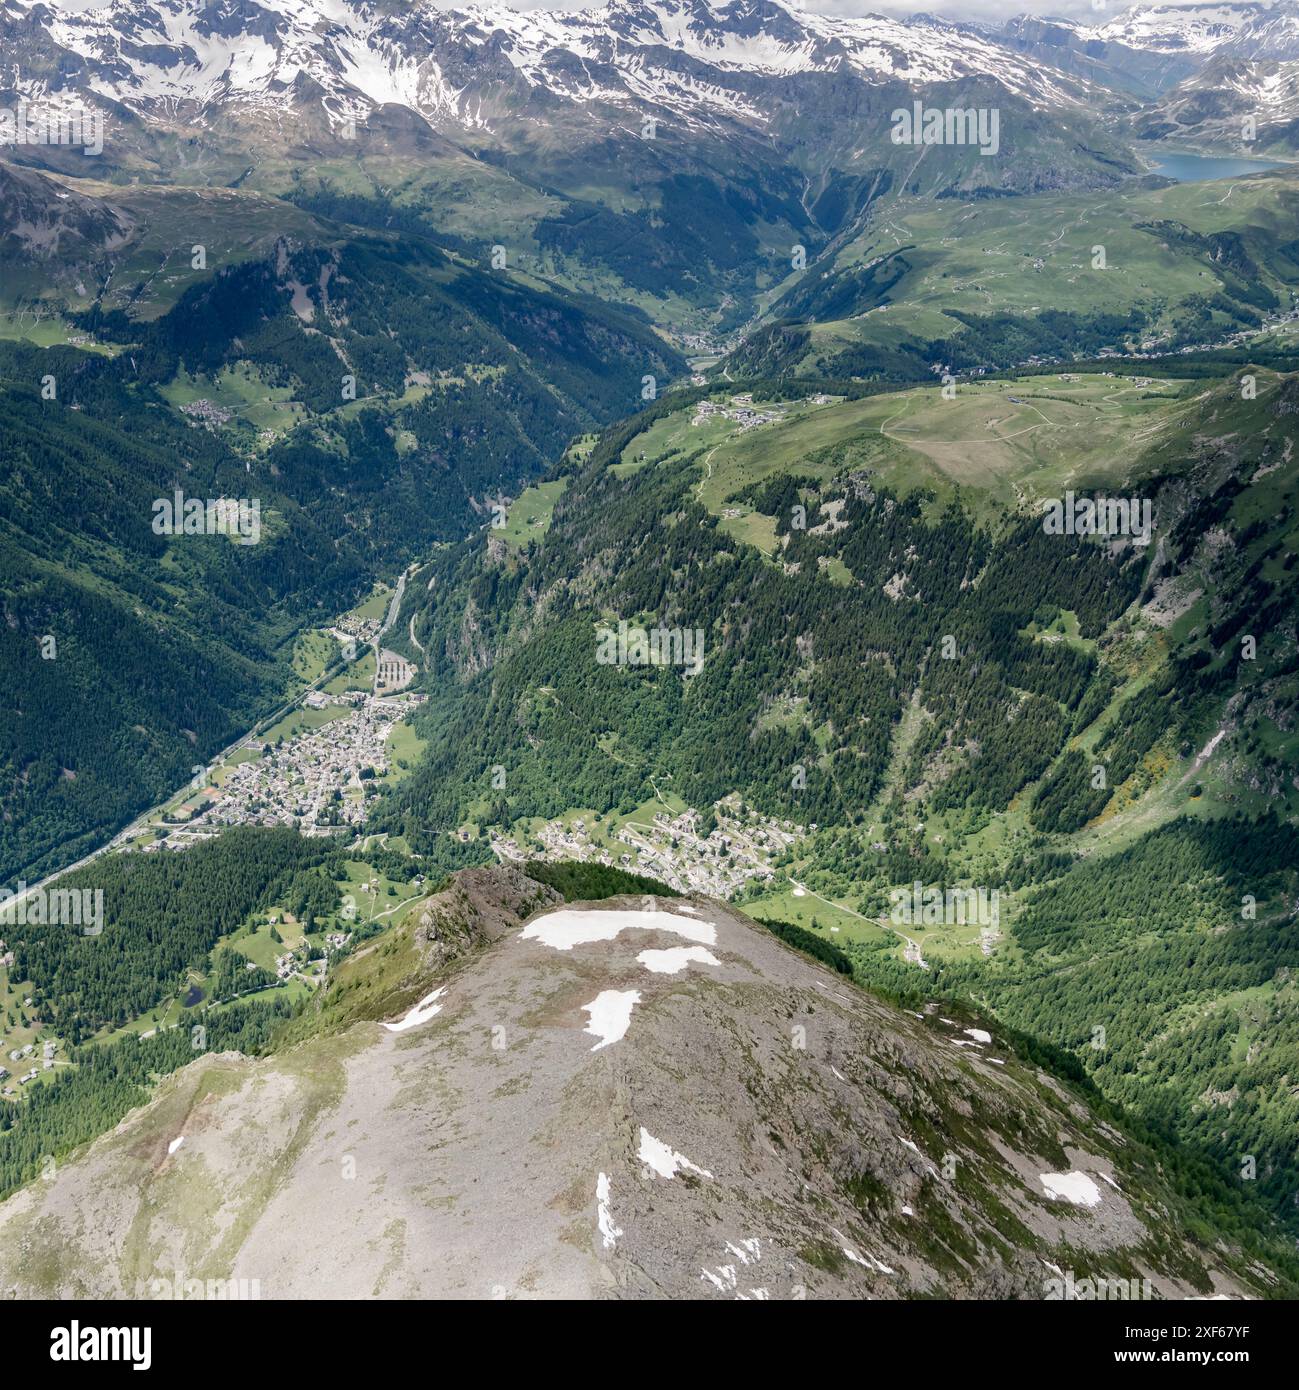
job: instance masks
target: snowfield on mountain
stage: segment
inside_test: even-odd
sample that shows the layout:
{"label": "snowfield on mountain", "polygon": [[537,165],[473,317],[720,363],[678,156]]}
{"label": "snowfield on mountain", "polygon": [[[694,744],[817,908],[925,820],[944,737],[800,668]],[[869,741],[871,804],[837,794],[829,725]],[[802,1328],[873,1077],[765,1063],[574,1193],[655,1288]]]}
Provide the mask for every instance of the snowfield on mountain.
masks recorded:
{"label": "snowfield on mountain", "polygon": [[[209,110],[231,101],[289,107],[303,82],[315,84],[336,101],[336,117],[391,103],[410,107],[432,121],[478,124],[483,84],[513,76],[571,102],[655,103],[683,113],[699,106],[735,107],[726,74],[749,73],[772,77],[849,69],[870,78],[929,84],[977,74],[992,76],[1018,95],[1049,101],[1080,99],[1080,89],[989,41],[937,21],[913,22],[879,16],[836,17],[750,0],[715,6],[699,0],[613,0],[604,8],[577,12],[517,11],[503,5],[444,9],[428,3],[399,8],[357,0],[268,0],[252,6],[205,5],[196,0],[157,0],[149,6],[117,0],[101,8],[53,16],[47,30],[54,43],[91,66],[90,89],[141,113]],[[21,0],[6,1],[32,27],[41,21]]]}

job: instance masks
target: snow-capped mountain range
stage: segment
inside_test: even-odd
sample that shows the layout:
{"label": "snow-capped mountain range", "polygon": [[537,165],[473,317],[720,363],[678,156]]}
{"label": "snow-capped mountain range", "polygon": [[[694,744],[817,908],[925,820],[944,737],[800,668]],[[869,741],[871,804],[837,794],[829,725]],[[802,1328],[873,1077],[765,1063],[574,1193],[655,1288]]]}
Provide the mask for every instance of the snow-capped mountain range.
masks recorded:
{"label": "snow-capped mountain range", "polygon": [[[0,27],[19,60],[0,63],[0,84],[34,97],[78,87],[141,114],[206,110],[233,101],[284,106],[309,82],[320,87],[333,114],[352,117],[385,103],[409,107],[433,123],[480,124],[505,90],[522,100],[540,93],[573,103],[653,106],[689,116],[711,108],[758,116],[739,79],[780,79],[808,73],[853,73],[871,82],[897,81],[918,87],[973,76],[991,77],[1013,94],[1037,103],[1077,103],[1087,96],[1078,83],[1010,52],[995,41],[928,18],[828,17],[761,0],[712,5],[700,0],[612,0],[603,8],[574,12],[518,11],[502,4],[447,10],[426,2],[405,6],[365,0],[196,0],[121,0],[81,13],[61,13],[55,5],[0,0]],[[58,61],[40,64],[35,74],[22,62],[21,32]]]}
{"label": "snow-capped mountain range", "polygon": [[[667,116],[687,127],[738,121],[760,131],[770,120],[773,103],[800,99],[789,83],[852,81],[920,90],[963,80],[989,81],[1033,109],[1096,114],[1112,97],[1098,53],[1148,54],[1177,60],[1162,86],[1194,74],[1210,61],[1279,64],[1299,60],[1299,9],[1293,0],[1181,6],[1139,6],[1101,24],[1011,20],[1000,30],[933,19],[822,15],[767,0],[617,0],[581,12],[518,11],[503,4],[444,9],[426,0],[118,0],[78,13],[41,0],[0,0],[0,99],[98,102],[145,120],[204,126],[230,112],[280,119],[311,107],[334,128],[365,119],[382,107],[408,108],[441,134],[494,133],[509,121],[538,122],[560,110],[585,108],[602,120]],[[1064,62],[1060,34],[1071,35],[1084,60]],[[1052,31],[1054,48],[1024,35],[1027,24]],[[1270,90],[1287,84],[1271,67],[1257,79]],[[1236,67],[1236,83],[1251,84],[1251,72]]]}
{"label": "snow-capped mountain range", "polygon": [[1174,56],[1196,55],[1199,63],[1136,122],[1136,133],[1146,138],[1241,146],[1248,143],[1241,133],[1252,123],[1258,147],[1292,150],[1299,148],[1299,6],[1285,0],[1272,6],[1254,3],[1137,9],[1094,31],[1098,36]]}
{"label": "snow-capped mountain range", "polygon": [[1135,6],[1103,24],[1076,27],[1089,38],[1152,52],[1207,55],[1229,42],[1256,21],[1267,18],[1271,10],[1270,5],[1248,1],[1244,3]]}

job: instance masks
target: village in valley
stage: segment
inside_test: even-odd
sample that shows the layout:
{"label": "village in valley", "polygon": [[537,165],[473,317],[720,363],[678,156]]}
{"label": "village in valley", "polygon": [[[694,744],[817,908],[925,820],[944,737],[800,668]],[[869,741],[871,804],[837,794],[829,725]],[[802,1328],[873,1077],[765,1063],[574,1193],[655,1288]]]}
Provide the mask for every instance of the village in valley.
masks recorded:
{"label": "village in valley", "polygon": [[626,818],[583,813],[545,822],[530,832],[507,835],[494,828],[490,832],[491,847],[500,860],[544,859],[550,861],[574,860],[604,864],[651,877],[677,890],[728,899],[752,883],[767,883],[777,876],[775,861],[808,832],[801,824],[762,816],[733,795],[715,804],[712,825],[705,829],[705,818],[694,808],[674,810],[665,803],[654,803]]}
{"label": "village in valley", "polygon": [[307,729],[277,745],[262,745],[259,756],[234,765],[206,808],[196,811],[187,823],[188,830],[236,825],[294,826],[306,834],[329,833],[338,826],[359,826],[366,820],[368,798],[376,794],[380,781],[389,771],[388,741],[395,724],[413,709],[412,697],[387,697],[349,691],[332,701],[311,691],[304,699],[304,708],[340,713],[320,728]]}
{"label": "village in valley", "polygon": [[419,744],[408,719],[425,697],[408,689],[418,673],[418,667],[382,644],[392,592],[380,590],[365,603],[308,636],[299,673],[311,683],[277,719],[254,730],[206,768],[196,768],[194,783],[120,837],[118,847],[148,852],[183,848],[232,826],[292,827],[307,835],[341,835],[364,825],[371,800],[415,758]]}
{"label": "village in valley", "polygon": [[[418,759],[420,743],[409,719],[426,697],[409,689],[419,669],[382,642],[393,608],[393,590],[378,590],[364,605],[303,636],[293,658],[298,689],[289,702],[206,766],[195,768],[194,781],[114,838],[112,849],[145,853],[182,850],[234,826],[291,827],[308,836],[331,836],[357,858],[346,857],[342,905],[308,936],[308,927],[279,904],[259,913],[234,948],[249,956],[250,992],[267,988],[266,977],[289,992],[317,989],[327,977],[330,960],[350,948],[358,928],[394,917],[424,894],[426,879],[413,856],[409,878],[390,878],[367,863],[364,851],[374,841],[384,847],[388,836],[366,836],[363,829],[372,801]],[[15,955],[0,938],[0,1097],[15,1102],[33,1082],[43,1084],[69,1063],[63,1042],[54,1036],[33,986],[11,978]],[[178,995],[133,1028],[143,1037],[175,1025],[183,1007]],[[187,976],[199,1001],[209,986],[200,971]]]}

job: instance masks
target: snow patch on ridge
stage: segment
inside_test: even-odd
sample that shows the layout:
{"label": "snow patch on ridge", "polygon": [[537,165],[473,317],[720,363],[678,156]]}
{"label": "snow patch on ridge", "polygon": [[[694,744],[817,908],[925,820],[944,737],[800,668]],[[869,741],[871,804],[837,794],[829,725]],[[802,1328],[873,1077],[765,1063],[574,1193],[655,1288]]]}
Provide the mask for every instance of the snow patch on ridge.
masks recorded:
{"label": "snow patch on ridge", "polygon": [[658,950],[648,949],[639,953],[636,959],[650,971],[657,974],[677,974],[684,970],[691,961],[706,965],[719,966],[720,962],[705,947],[697,946],[667,948]]}
{"label": "snow patch on ridge", "polygon": [[617,1239],[625,1233],[614,1225],[610,1205],[610,1180],[604,1172],[599,1172],[597,1180],[597,1222],[605,1250],[615,1248]]}
{"label": "snow patch on ridge", "polygon": [[1067,1173],[1050,1173],[1040,1175],[1040,1180],[1048,1196],[1056,1200],[1063,1200],[1076,1205],[1090,1208],[1099,1205],[1101,1198],[1100,1190],[1090,1176],[1079,1171]]}
{"label": "snow patch on ridge", "polygon": [[641,1001],[640,991],[627,991],[607,990],[601,992],[592,1002],[582,1006],[583,1011],[590,1014],[590,1020],[584,1031],[601,1039],[591,1048],[592,1052],[602,1049],[622,1039],[628,1030],[633,1007]]}
{"label": "snow patch on ridge", "polygon": [[679,1171],[688,1171],[709,1179],[714,1176],[711,1172],[695,1165],[683,1155],[671,1149],[667,1144],[651,1135],[641,1126],[638,1158],[659,1177],[672,1180]]}
{"label": "snow patch on ridge", "polygon": [[382,1024],[389,1032],[402,1032],[426,1022],[441,1011],[442,1006],[435,1002],[446,992],[447,986],[441,986],[420,1000],[399,1022]]}
{"label": "snow patch on ridge", "polygon": [[538,941],[557,950],[568,951],[579,945],[614,939],[624,930],[635,929],[667,931],[703,945],[716,944],[716,928],[709,922],[698,922],[671,912],[604,909],[581,910],[561,909],[536,919],[523,928],[521,939]]}

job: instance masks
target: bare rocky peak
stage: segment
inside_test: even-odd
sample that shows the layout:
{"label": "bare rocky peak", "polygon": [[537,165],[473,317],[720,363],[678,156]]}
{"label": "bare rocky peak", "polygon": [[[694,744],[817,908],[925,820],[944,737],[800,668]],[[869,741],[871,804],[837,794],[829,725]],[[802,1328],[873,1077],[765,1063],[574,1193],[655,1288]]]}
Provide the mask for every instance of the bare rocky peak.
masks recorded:
{"label": "bare rocky peak", "polygon": [[[264,1297],[649,1297],[748,1298],[959,1296],[1042,1298],[1055,1278],[1140,1274],[1157,1294],[1238,1292],[1226,1252],[1204,1255],[1182,1237],[1151,1160],[1057,1082],[1018,1060],[999,1033],[950,1010],[917,1015],[870,996],[716,900],[622,898],[565,906],[514,868],[463,872],[419,914],[400,1003],[261,1060],[205,1056],[165,1083],[155,1101],[0,1210],[0,1288],[23,1294],[106,1297],[146,1293],[156,1278],[251,1279]],[[364,997],[363,976],[405,950],[400,934],[376,942],[330,986],[342,1001]]]}

